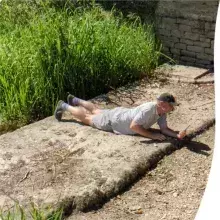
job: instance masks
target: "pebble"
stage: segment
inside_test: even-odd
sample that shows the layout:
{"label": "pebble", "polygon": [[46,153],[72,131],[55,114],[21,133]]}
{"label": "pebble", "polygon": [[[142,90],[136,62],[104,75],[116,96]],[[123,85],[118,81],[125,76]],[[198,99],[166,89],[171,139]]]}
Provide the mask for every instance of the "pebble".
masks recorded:
{"label": "pebble", "polygon": [[178,195],[177,191],[176,193],[175,191],[173,194],[173,197],[177,197]]}
{"label": "pebble", "polygon": [[142,210],[141,209],[141,207],[139,206],[134,206],[129,209],[132,211]]}
{"label": "pebble", "polygon": [[143,214],[143,212],[140,208],[139,210],[137,210],[136,209],[135,214]]}

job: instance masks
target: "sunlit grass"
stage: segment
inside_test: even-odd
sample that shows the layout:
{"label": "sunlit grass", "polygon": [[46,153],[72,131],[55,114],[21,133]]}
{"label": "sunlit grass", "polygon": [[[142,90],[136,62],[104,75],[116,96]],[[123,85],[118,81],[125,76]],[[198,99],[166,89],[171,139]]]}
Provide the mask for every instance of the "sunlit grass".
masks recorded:
{"label": "sunlit grass", "polygon": [[3,0],[1,4],[0,19],[0,124],[9,124],[19,126],[44,117],[51,115],[57,100],[66,98],[66,94],[69,92],[86,99],[108,91],[111,88],[120,86],[139,78],[150,75],[152,71],[158,64],[160,53],[160,45],[157,43],[151,26],[143,26],[138,18],[125,20],[120,13],[116,14],[115,9],[108,13],[97,6],[89,8],[84,8],[80,7],[76,8],[64,7],[58,8],[46,3],[48,1],[33,1]]}

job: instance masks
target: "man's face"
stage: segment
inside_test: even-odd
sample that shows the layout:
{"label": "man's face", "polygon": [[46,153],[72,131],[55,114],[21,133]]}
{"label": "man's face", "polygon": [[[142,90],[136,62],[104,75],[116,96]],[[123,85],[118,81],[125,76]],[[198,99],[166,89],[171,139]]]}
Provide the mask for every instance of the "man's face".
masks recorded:
{"label": "man's face", "polygon": [[170,104],[167,102],[161,102],[161,106],[164,113],[168,113],[174,110],[174,106]]}

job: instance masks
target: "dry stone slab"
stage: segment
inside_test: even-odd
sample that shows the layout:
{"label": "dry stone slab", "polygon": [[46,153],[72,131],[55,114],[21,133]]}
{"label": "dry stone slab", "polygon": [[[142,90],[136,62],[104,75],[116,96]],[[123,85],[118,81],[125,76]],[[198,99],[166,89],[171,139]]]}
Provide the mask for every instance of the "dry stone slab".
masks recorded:
{"label": "dry stone slab", "polygon": [[[160,67],[160,71],[164,71],[165,73],[166,74],[172,77],[185,78],[192,79],[196,79],[202,76],[208,72],[208,69],[202,68],[192,67],[192,66],[174,65],[175,66],[164,64],[166,65],[164,65]],[[192,58],[187,58],[190,59]],[[189,61],[188,59],[187,61]]]}
{"label": "dry stone slab", "polygon": [[181,56],[180,59],[181,61],[192,62],[190,63],[195,63],[196,59],[191,57],[185,56]]}
{"label": "dry stone slab", "polygon": [[204,48],[203,47],[195,46],[187,46],[187,50],[190,51],[194,52],[203,53],[204,52]]}
{"label": "dry stone slab", "polygon": [[158,155],[166,151],[170,147],[170,143],[158,143],[157,147],[148,139],[134,136],[116,135],[109,132],[105,132],[75,123],[74,121],[58,122],[52,117],[48,118],[10,133],[0,136],[1,148],[0,154],[2,158],[0,162],[0,204],[4,204],[10,207],[16,201],[25,206],[31,202],[47,205],[51,204],[57,205],[70,199],[77,210],[82,210],[89,206],[100,203],[104,199],[108,198],[119,192],[123,188],[131,183],[140,175],[144,173],[151,164],[153,160],[157,159]]}
{"label": "dry stone slab", "polygon": [[205,53],[212,55],[214,54],[214,50],[210,48],[205,48]]}
{"label": "dry stone slab", "polygon": [[179,49],[186,50],[186,44],[182,43],[176,43],[175,46],[175,48]]}
{"label": "dry stone slab", "polygon": [[189,45],[193,45],[195,43],[191,40],[185,39],[180,39],[180,43],[183,43]]}
{"label": "dry stone slab", "polygon": [[191,52],[186,50],[181,50],[181,55],[183,55],[189,57],[195,58],[196,57],[196,53],[195,52]]}
{"label": "dry stone slab", "polygon": [[[61,122],[57,122],[54,117],[50,117],[12,132],[0,136],[0,204],[8,205],[10,208],[16,201],[25,206],[31,202],[31,201],[44,206],[48,205],[58,206],[63,205],[72,209],[83,210],[89,207],[99,204],[113,196],[132,183],[140,176],[144,174],[147,170],[169,151],[176,149],[171,140],[164,141],[163,143],[153,141],[143,137],[135,136],[116,135],[110,132],[100,131],[89,126],[85,126],[73,119],[67,114]],[[170,92],[178,96],[178,102],[180,105],[172,114],[168,116],[168,120],[170,127],[178,130],[184,129],[190,122],[191,126],[190,129],[195,129],[214,117],[214,103],[208,106],[204,105],[208,101],[213,100],[213,91],[209,88],[204,88],[201,90],[193,85],[179,85],[171,82],[158,84],[160,82],[150,83],[146,80],[125,88],[120,89],[107,94],[105,98],[99,97],[95,103],[101,107],[110,108],[121,105],[130,107],[138,105],[148,101],[152,101],[162,92]],[[195,114],[194,110],[188,108],[192,106],[202,108],[199,114]]]}
{"label": "dry stone slab", "polygon": [[204,82],[209,83],[213,83],[214,81],[214,74],[215,73],[211,72],[207,74],[202,77],[197,79],[197,82],[199,83],[202,82],[200,83]]}
{"label": "dry stone slab", "polygon": [[213,55],[206,54],[202,54],[198,53],[196,56],[197,58],[202,60],[213,61],[214,59]]}

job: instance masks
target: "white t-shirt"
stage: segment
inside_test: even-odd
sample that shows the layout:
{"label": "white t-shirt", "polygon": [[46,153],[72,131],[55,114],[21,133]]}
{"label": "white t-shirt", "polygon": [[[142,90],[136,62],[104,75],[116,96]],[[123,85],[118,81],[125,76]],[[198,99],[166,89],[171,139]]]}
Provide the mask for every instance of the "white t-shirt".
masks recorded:
{"label": "white t-shirt", "polygon": [[121,134],[136,134],[135,132],[130,129],[130,125],[133,120],[139,125],[143,126],[146,129],[150,128],[151,126],[157,122],[159,126],[165,126],[167,125],[166,118],[166,114],[165,114],[161,116],[158,115],[156,107],[157,103],[155,102],[148,102],[133,108],[129,108],[119,107],[109,110],[104,110],[102,114],[94,118],[93,123],[94,121],[94,126],[100,129],[107,130],[113,130],[114,133]]}

